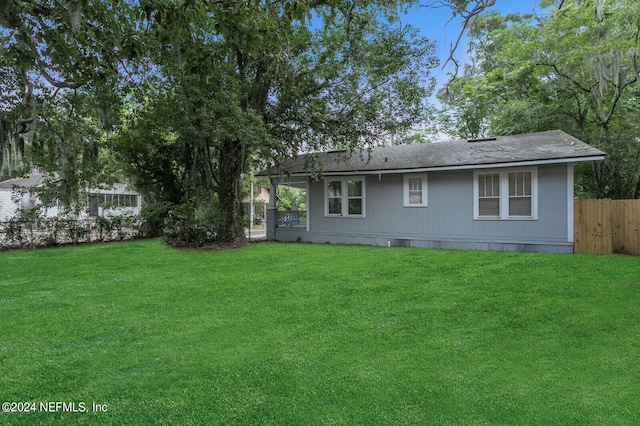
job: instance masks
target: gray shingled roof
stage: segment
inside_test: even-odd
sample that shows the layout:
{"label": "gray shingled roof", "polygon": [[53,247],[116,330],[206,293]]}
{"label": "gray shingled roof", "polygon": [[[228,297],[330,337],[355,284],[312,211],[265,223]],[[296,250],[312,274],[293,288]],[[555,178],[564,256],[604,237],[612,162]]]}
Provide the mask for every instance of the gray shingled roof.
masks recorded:
{"label": "gray shingled roof", "polygon": [[[32,188],[40,186],[45,183],[45,175],[41,173],[34,173],[25,177],[9,179],[10,180],[0,181],[0,189],[6,189],[11,190],[14,188]],[[104,191],[109,192],[116,191],[120,193],[128,193],[135,194],[137,192],[124,183],[115,182],[111,186],[98,188],[90,188],[89,191],[94,192],[99,192]]]}
{"label": "gray shingled roof", "polygon": [[27,177],[19,178],[15,178],[3,181],[0,182],[0,189],[13,189],[14,187],[23,188],[28,188],[38,186],[44,183],[44,175],[37,173],[35,173]]}
{"label": "gray shingled roof", "polygon": [[395,171],[424,170],[449,170],[465,168],[483,168],[488,166],[497,167],[511,165],[516,163],[537,164],[600,160],[604,158],[605,153],[559,130],[511,136],[498,137],[493,140],[475,141],[461,141],[425,144],[401,145],[374,148],[368,153],[367,151],[350,154],[346,152],[333,152],[301,155],[283,162],[278,166],[260,172],[258,176],[302,175],[309,174],[305,166],[311,155],[321,165],[323,174],[357,173],[386,173]]}

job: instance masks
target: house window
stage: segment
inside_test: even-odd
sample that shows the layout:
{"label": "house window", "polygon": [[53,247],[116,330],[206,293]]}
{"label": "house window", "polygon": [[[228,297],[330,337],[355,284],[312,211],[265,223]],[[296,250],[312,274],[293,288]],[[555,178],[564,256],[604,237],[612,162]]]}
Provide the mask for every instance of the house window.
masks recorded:
{"label": "house window", "polygon": [[331,181],[327,182],[328,206],[328,215],[342,215],[342,181],[338,180],[336,181]]}
{"label": "house window", "polygon": [[413,174],[404,176],[404,207],[427,207],[427,179],[426,175],[420,175]]}
{"label": "house window", "polygon": [[478,186],[478,215],[484,217],[500,217],[500,174],[496,173],[490,174],[479,174],[477,178]]}
{"label": "house window", "polygon": [[347,198],[348,202],[348,215],[356,215],[361,216],[363,213],[363,180],[349,180],[347,182],[348,194]]}
{"label": "house window", "polygon": [[359,178],[352,177],[348,178],[336,178],[325,181],[325,214],[328,216],[353,217],[364,217],[365,211],[365,183],[364,178],[358,177]]}
{"label": "house window", "polygon": [[519,169],[518,170],[480,171],[474,173],[474,219],[537,219],[537,169]]}
{"label": "house window", "polygon": [[509,216],[531,216],[531,200],[532,196],[531,183],[531,172],[513,172],[509,174]]}

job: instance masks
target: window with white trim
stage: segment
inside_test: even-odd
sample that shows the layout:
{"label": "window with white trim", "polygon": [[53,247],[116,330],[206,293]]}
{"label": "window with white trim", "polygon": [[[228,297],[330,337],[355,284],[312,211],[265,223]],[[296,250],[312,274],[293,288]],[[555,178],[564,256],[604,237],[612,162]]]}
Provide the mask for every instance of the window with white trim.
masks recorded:
{"label": "window with white trim", "polygon": [[327,215],[342,215],[342,180],[336,180],[334,181],[327,181],[326,185],[327,193]]}
{"label": "window with white trim", "polygon": [[110,207],[138,207],[139,203],[139,199],[137,195],[129,194],[94,194],[93,196],[97,199],[99,204],[105,204]]}
{"label": "window with white trim", "polygon": [[474,219],[537,219],[537,168],[528,168],[525,169],[491,170],[474,172]]}
{"label": "window with white trim", "polygon": [[478,215],[484,217],[500,217],[500,174],[496,173],[488,173],[486,174],[478,174],[477,178],[478,186]]}
{"label": "window with white trim", "polygon": [[404,196],[404,207],[427,207],[427,176],[423,174],[408,174],[404,176],[403,190]]}
{"label": "window with white trim", "polygon": [[325,215],[339,217],[365,217],[365,181],[363,177],[346,177],[344,178],[330,178],[325,181]]}

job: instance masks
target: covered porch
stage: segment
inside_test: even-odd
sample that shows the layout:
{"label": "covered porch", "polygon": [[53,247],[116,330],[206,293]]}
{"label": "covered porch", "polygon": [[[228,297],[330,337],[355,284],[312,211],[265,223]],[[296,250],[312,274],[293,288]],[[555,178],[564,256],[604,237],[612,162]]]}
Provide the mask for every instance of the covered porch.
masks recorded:
{"label": "covered porch", "polygon": [[[305,233],[309,231],[309,226],[307,214],[307,208],[309,199],[308,194],[308,188],[309,186],[307,177],[288,178],[272,178],[269,194],[269,202],[267,208],[267,226],[266,233],[267,240],[286,241],[295,241],[302,237]],[[290,188],[294,188],[304,192],[304,205],[297,204],[283,208],[279,194],[282,190],[281,187]]]}

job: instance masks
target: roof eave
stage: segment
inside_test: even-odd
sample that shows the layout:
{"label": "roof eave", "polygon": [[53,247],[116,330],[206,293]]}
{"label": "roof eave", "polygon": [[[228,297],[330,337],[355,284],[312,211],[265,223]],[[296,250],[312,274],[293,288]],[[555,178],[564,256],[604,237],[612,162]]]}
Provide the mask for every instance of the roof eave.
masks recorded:
{"label": "roof eave", "polygon": [[[600,161],[604,160],[605,155],[594,155],[590,156],[537,160],[514,161],[491,163],[482,163],[458,165],[439,166],[418,168],[388,169],[360,170],[350,170],[323,172],[322,176],[372,175],[385,174],[418,173],[441,171],[447,171],[502,168],[546,165],[568,163],[573,163],[589,161]],[[260,174],[255,176],[262,177],[272,178],[285,176],[290,177],[300,177],[309,176],[310,173],[303,172],[291,173],[284,172],[277,174]]]}

